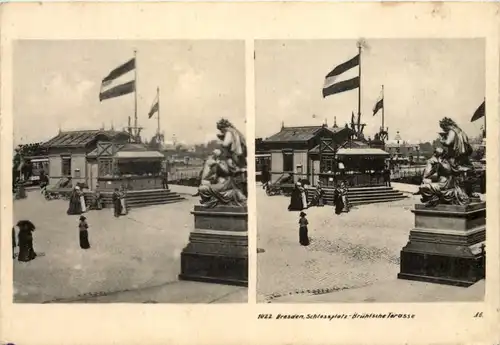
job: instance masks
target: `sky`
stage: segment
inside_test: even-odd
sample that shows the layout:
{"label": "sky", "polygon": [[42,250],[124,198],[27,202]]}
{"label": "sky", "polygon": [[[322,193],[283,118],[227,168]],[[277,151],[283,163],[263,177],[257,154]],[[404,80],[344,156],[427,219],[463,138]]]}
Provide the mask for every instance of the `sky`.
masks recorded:
{"label": "sky", "polygon": [[[372,39],[366,39],[361,58],[361,123],[366,123],[364,134],[373,137],[381,125],[381,111],[374,117],[372,109],[381,93],[381,86],[384,85],[385,127],[389,127],[389,139],[394,139],[398,130],[403,141],[418,142],[431,141],[438,137],[440,118],[451,117],[471,138],[478,135],[485,121],[479,120],[470,124],[470,118],[485,98],[485,45],[483,39]],[[335,116],[339,127],[349,122],[353,111],[357,114],[358,100],[358,89],[322,98],[322,90],[325,76],[336,66],[354,57],[358,52],[356,40],[257,40],[255,44],[256,137],[267,137],[279,131],[282,121],[287,126],[320,125],[327,121],[329,127],[333,125]],[[352,77],[359,75],[358,67],[347,72]]]}
{"label": "sky", "polygon": [[200,40],[127,41],[121,40],[87,40],[59,41],[34,40],[17,42],[14,48],[14,144],[45,141],[56,135],[59,129],[68,130],[109,128],[122,129],[127,126],[128,116],[134,117],[134,93],[99,102],[99,93],[102,79],[112,70],[132,58],[137,49],[137,71],[138,125],[144,127],[144,137],[149,138],[156,132],[157,124],[156,115],[148,120],[148,114],[156,95],[156,88],[160,87],[160,128],[165,134],[165,141],[172,141],[174,134],[177,141],[189,144],[203,143],[217,138],[216,122],[223,117],[231,121],[236,127],[245,133],[245,51],[244,41]]}

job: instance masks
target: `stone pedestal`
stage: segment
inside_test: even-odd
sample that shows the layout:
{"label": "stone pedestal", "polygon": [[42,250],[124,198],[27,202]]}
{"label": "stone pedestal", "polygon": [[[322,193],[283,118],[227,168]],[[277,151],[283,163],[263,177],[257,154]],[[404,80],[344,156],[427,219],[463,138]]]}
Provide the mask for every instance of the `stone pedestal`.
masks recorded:
{"label": "stone pedestal", "polygon": [[408,244],[401,250],[401,264],[398,279],[404,279],[422,281],[459,286],[470,286],[485,277],[485,255],[484,246],[486,234],[486,203],[478,200],[465,206],[441,205],[429,209],[418,203],[412,211],[415,215],[415,228],[411,230]]}
{"label": "stone pedestal", "polygon": [[180,279],[244,286],[248,286],[248,218],[247,207],[233,207],[223,206],[212,208],[208,208],[196,205],[193,212],[195,227],[189,238],[189,243],[181,254],[181,270]]}

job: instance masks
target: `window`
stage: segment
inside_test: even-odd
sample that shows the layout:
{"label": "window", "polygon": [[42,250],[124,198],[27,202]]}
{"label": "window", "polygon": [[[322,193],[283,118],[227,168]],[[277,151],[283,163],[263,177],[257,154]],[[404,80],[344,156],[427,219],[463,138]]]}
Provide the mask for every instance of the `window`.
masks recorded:
{"label": "window", "polygon": [[335,160],[334,156],[323,156],[321,159],[320,165],[320,169],[321,173],[326,173],[330,171],[333,172],[335,172]]}
{"label": "window", "polygon": [[62,176],[71,176],[71,170],[72,172],[71,165],[71,157],[69,156],[62,156],[61,158],[62,162],[61,167],[61,172]]}
{"label": "window", "polygon": [[98,171],[98,175],[99,177],[112,176],[112,159],[100,159],[98,165],[99,170]]}
{"label": "window", "polygon": [[264,156],[260,157],[256,157],[256,171],[261,172],[265,170],[268,170],[269,172],[271,165],[271,157],[269,156]]}
{"label": "window", "polygon": [[284,152],[286,151],[283,152],[283,171],[286,172],[293,172],[294,170],[294,161],[293,152],[291,151]]}

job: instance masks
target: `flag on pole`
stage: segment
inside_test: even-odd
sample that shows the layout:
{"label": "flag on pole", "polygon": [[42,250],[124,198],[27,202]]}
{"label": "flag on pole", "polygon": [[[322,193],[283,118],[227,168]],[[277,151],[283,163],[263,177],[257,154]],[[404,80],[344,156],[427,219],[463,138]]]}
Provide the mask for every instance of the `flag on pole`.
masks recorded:
{"label": "flag on pole", "polygon": [[99,96],[100,101],[125,95],[130,93],[135,92],[135,78],[128,73],[135,70],[135,57],[111,71],[102,81],[101,88]]}
{"label": "flag on pole", "polygon": [[485,101],[483,101],[483,102],[477,109],[474,113],[471,119],[471,122],[473,122],[485,116]]}
{"label": "flag on pole", "polygon": [[352,59],[337,66],[330,72],[326,75],[324,84],[323,89],[323,96],[324,98],[331,95],[359,88],[360,82],[359,75],[349,77],[347,72],[357,66],[359,66],[360,57],[359,54]]}
{"label": "flag on pole", "polygon": [[381,93],[373,109],[373,116],[375,116],[380,109],[383,109],[384,105],[384,98],[383,91],[381,91]]}
{"label": "flag on pole", "polygon": [[151,107],[150,112],[149,110],[148,117],[151,118],[157,111],[158,113],[159,107],[159,102],[158,93],[153,104]]}

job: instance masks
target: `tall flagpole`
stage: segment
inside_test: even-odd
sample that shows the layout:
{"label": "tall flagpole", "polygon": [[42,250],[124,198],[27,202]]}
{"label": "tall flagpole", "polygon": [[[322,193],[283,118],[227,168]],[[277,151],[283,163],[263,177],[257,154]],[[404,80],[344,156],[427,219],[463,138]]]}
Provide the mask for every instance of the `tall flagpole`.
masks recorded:
{"label": "tall flagpole", "polygon": [[358,45],[359,62],[358,66],[359,70],[359,78],[358,97],[358,125],[360,121],[361,112],[360,107],[361,109],[361,54],[362,46],[361,42],[358,42],[357,47]]}
{"label": "tall flagpole", "polygon": [[158,121],[157,125],[157,129],[158,139],[160,138],[160,90],[158,86],[157,89],[157,100],[158,104],[157,121]]}
{"label": "tall flagpole", "polygon": [[486,118],[486,98],[484,98],[485,107],[484,112],[485,113],[484,118],[484,128],[483,139],[486,138],[486,121],[487,123]]}
{"label": "tall flagpole", "polygon": [[137,98],[138,100],[137,91],[137,50],[134,49],[134,76],[135,103],[134,112],[134,132],[135,140],[133,141],[137,141],[138,132],[137,115]]}

